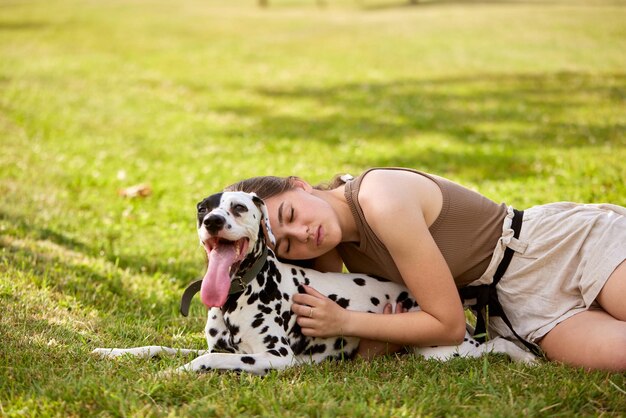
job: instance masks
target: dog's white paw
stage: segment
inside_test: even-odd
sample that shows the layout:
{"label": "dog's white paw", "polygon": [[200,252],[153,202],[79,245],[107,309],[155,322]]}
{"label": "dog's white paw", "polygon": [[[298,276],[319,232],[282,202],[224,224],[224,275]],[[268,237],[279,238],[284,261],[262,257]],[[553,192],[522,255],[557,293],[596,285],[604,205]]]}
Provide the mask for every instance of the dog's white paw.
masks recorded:
{"label": "dog's white paw", "polygon": [[539,357],[538,357],[533,354],[529,352],[525,352],[523,356],[521,356],[516,359],[513,360],[515,360],[526,365],[532,366],[539,365],[540,361]]}

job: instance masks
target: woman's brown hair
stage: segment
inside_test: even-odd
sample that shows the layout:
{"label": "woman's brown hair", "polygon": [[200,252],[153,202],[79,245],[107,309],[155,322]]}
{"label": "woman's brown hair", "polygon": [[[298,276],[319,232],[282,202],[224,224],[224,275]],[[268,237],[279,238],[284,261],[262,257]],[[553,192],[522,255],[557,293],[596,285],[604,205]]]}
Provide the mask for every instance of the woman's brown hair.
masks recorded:
{"label": "woman's brown hair", "polygon": [[[282,177],[272,176],[259,176],[246,179],[233,184],[225,188],[224,191],[242,191],[248,193],[256,193],[259,198],[266,199],[282,193],[291,190],[295,187],[295,181],[300,179],[295,176]],[[315,189],[322,190],[332,190],[344,184],[347,180],[346,175],[337,175],[328,183],[324,183],[314,186]]]}

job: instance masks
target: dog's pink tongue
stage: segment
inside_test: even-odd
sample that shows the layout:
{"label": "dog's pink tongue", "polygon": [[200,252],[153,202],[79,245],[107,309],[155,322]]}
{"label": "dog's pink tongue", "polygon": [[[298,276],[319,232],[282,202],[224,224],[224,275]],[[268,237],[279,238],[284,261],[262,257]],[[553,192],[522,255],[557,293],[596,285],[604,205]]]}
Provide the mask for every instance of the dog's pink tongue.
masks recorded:
{"label": "dog's pink tongue", "polygon": [[227,299],[230,288],[230,277],[229,270],[236,257],[234,245],[219,245],[211,251],[209,255],[208,268],[205,276],[202,281],[200,294],[202,302],[208,307],[219,307],[223,306]]}

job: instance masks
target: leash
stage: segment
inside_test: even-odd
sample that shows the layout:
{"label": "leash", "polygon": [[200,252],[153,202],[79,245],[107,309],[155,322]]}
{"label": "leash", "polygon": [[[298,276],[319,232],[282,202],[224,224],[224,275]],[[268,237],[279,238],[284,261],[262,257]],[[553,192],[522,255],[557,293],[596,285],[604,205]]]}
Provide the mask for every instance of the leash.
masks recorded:
{"label": "leash", "polygon": [[[515,251],[508,247],[505,250],[503,258],[499,264],[494,274],[492,283],[488,285],[468,286],[458,290],[463,301],[476,299],[476,302],[469,307],[476,313],[477,319],[474,338],[479,342],[483,343],[487,334],[486,321],[486,310],[492,317],[500,317],[517,339],[534,354],[539,357],[543,357],[543,353],[539,346],[524,339],[515,332],[510,321],[506,315],[498,298],[496,287],[506,271],[513,257]],[[523,211],[514,210],[514,214],[511,227],[514,232],[514,238],[519,238],[523,219]]]}
{"label": "leash", "polygon": [[[267,260],[268,252],[267,246],[263,244],[263,250],[261,255],[246,272],[243,276],[235,276],[232,281],[230,286],[229,295],[243,292],[248,285],[258,274],[261,271]],[[202,278],[189,284],[185,289],[182,296],[180,306],[180,313],[187,318],[189,311],[192,298],[201,290]]]}

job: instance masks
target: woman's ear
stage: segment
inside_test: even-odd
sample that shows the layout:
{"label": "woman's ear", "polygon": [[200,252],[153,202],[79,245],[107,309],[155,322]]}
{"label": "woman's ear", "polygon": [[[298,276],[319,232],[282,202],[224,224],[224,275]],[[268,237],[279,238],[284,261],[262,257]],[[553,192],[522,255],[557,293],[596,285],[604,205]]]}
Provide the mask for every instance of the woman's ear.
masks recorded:
{"label": "woman's ear", "polygon": [[313,188],[310,184],[305,181],[301,179],[296,177],[291,180],[292,184],[295,188],[299,188],[307,192],[312,192]]}

